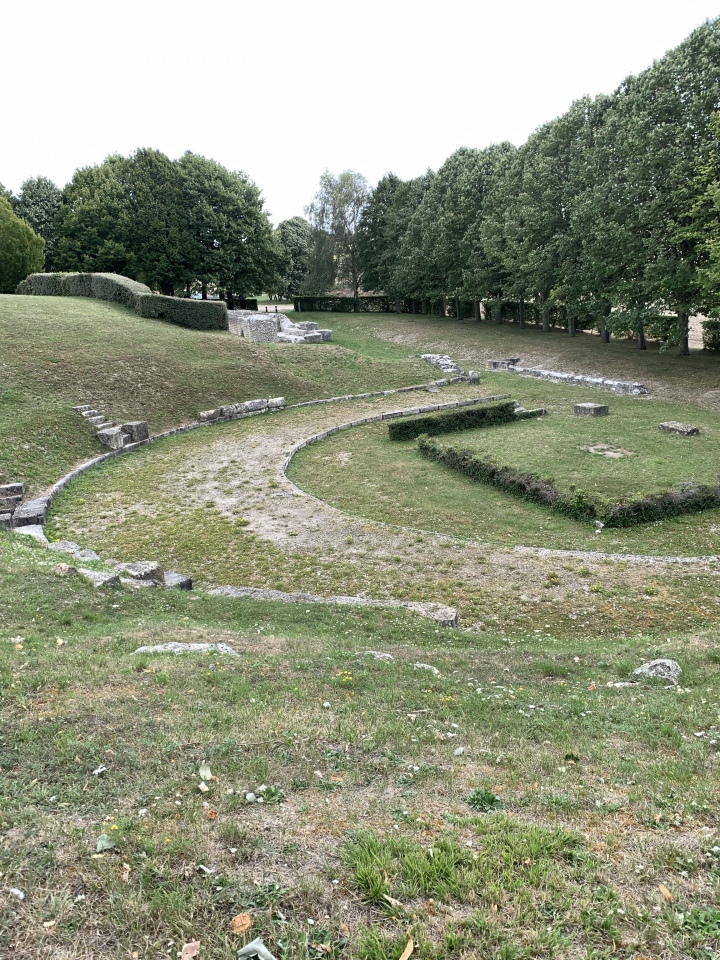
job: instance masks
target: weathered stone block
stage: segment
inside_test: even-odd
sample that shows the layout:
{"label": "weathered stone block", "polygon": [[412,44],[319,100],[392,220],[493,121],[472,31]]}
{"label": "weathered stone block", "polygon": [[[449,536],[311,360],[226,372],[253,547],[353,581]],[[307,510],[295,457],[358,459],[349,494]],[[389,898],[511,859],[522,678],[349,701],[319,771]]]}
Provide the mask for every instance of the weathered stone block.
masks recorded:
{"label": "weathered stone block", "polygon": [[306,333],[304,337],[304,343],[318,343],[323,342],[323,336],[318,332],[311,332]]}
{"label": "weathered stone block", "polygon": [[609,415],[609,409],[608,405],[589,402],[582,402],[574,405],[573,411],[575,416],[581,416],[592,417],[605,416]]}
{"label": "weathered stone block", "polygon": [[90,407],[82,411],[83,418],[87,419],[98,415],[98,411]]}
{"label": "weathered stone block", "polygon": [[133,443],[149,439],[149,429],[147,421],[134,421],[121,424],[121,430],[126,437],[128,442]]}
{"label": "weathered stone block", "polygon": [[321,336],[323,341],[327,342],[332,341],[332,329],[320,329],[317,331]]}
{"label": "weathered stone block", "polygon": [[24,484],[20,482],[15,482],[6,484],[0,485],[0,497],[9,496],[24,496]]}
{"label": "weathered stone block", "polygon": [[78,568],[78,572],[84,579],[92,584],[96,588],[100,588],[110,586],[120,586],[120,579],[117,573],[90,570],[85,568]]}
{"label": "weathered stone block", "polygon": [[520,358],[505,358],[501,359],[492,359],[487,361],[487,368],[493,370],[507,370],[520,362]]}
{"label": "weathered stone block", "polygon": [[115,426],[114,421],[106,421],[98,425],[97,431],[105,430]]}
{"label": "weathered stone block", "polygon": [[94,426],[99,427],[107,421],[104,415],[95,415],[87,418],[87,422]]}
{"label": "weathered stone block", "polygon": [[127,576],[135,580],[156,583],[164,583],[164,570],[159,563],[155,561],[140,561],[138,562],[133,562],[117,564],[117,569],[127,574]]}
{"label": "weathered stone block", "polygon": [[468,373],[468,378],[469,382],[474,384],[479,383],[480,379],[480,373],[471,369]]}
{"label": "weathered stone block", "polygon": [[192,590],[192,580],[190,576],[174,572],[167,571],[164,575],[164,584],[166,588],[172,588],[184,590]]}
{"label": "weathered stone block", "polygon": [[124,445],[125,441],[125,435],[120,427],[113,427],[100,430],[96,434],[99,441],[113,450],[121,449]]}
{"label": "weathered stone block", "polygon": [[88,411],[92,409],[92,405],[85,404],[83,405],[79,405],[72,407],[72,409],[83,414]]}
{"label": "weathered stone block", "polygon": [[12,529],[12,514],[8,512],[6,513],[0,513],[0,529]]}
{"label": "weathered stone block", "polygon": [[14,496],[4,496],[0,495],[0,512],[13,512],[21,503],[23,498],[22,495]]}
{"label": "weathered stone block", "polygon": [[23,504],[17,507],[13,515],[13,527],[37,525],[43,526],[46,520],[49,503],[49,498],[45,497],[40,497]]}
{"label": "weathered stone block", "polygon": [[295,325],[306,331],[315,331],[319,330],[319,325],[317,322],[309,321],[300,321]]}
{"label": "weathered stone block", "polygon": [[698,435],[700,432],[699,428],[685,423],[674,421],[667,422],[659,423],[659,429],[674,434],[684,436],[689,436]]}
{"label": "weathered stone block", "polygon": [[256,400],[246,401],[244,404],[244,408],[247,413],[263,411],[268,408],[268,402],[265,398]]}
{"label": "weathered stone block", "polygon": [[221,415],[220,409],[216,408],[211,410],[201,411],[198,415],[198,420],[201,422],[208,422],[219,419]]}
{"label": "weathered stone block", "polygon": [[286,405],[286,401],[284,397],[277,397],[275,398],[270,398],[268,401],[268,409],[275,410],[283,409]]}

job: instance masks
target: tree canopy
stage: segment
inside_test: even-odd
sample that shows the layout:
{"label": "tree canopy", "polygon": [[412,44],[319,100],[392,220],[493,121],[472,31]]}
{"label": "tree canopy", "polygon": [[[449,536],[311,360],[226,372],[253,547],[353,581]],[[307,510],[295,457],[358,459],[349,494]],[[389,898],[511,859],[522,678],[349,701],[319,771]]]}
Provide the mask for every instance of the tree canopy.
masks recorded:
{"label": "tree canopy", "polygon": [[0,293],[14,293],[17,285],[31,273],[42,271],[44,257],[43,252],[44,243],[41,237],[36,234],[29,225],[14,214],[11,204],[6,197],[0,195]]}

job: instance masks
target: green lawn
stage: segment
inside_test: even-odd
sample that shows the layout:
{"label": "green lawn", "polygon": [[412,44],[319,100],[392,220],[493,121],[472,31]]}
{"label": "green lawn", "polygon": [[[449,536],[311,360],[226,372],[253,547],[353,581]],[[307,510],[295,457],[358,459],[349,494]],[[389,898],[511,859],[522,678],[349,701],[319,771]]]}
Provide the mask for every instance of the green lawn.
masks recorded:
{"label": "green lawn", "polygon": [[[418,354],[444,351],[479,370],[486,356],[515,355],[533,363],[644,380],[654,395],[640,400],[487,373],[480,384],[250,418],[166,439],[85,475],[55,500],[47,531],[121,559],[154,559],[208,582],[449,602],[460,607],[460,629],[451,630],[399,609],[249,601],[194,592],[92,588],[72,571],[77,561],[0,531],[0,955],[25,960],[179,960],[183,944],[200,941],[200,960],[234,960],[238,948],[259,935],[277,960],[398,960],[412,937],[416,960],[710,960],[720,955],[720,669],[717,564],[648,565],[584,555],[540,555],[516,549],[517,544],[662,554],[717,553],[718,512],[601,534],[448,472],[419,457],[413,443],[390,443],[383,424],[342,432],[302,451],[291,463],[291,479],[340,507],[340,513],[290,489],[278,469],[291,446],[326,425],[387,408],[507,392],[527,406],[548,406],[548,420],[488,430],[479,440],[542,465],[552,458],[566,483],[584,462],[583,482],[663,483],[711,473],[719,421],[707,392],[720,387],[719,358],[699,354],[683,359],[596,339],[422,318],[318,314],[336,332],[334,345],[262,348],[224,334],[201,334],[155,323],[95,301],[0,297],[0,324],[8,347],[0,362],[0,479],[23,479],[36,491],[100,447],[69,407],[86,400],[112,416],[148,419],[154,431],[193,419],[198,410],[229,400],[284,394],[290,401],[423,382],[434,375]],[[238,656],[134,654],[138,646],[170,642],[226,642]],[[672,657],[683,667],[679,687],[633,678],[634,667],[655,657]],[[634,456],[609,463],[577,449],[598,429]],[[572,421],[566,411],[579,399],[607,399],[612,415],[605,421]],[[687,440],[660,435],[655,423],[670,418],[695,422],[704,434]],[[243,913],[252,925],[238,936],[230,922]]]}
{"label": "green lawn", "polygon": [[[586,627],[563,639],[546,630],[519,632],[436,631],[434,625],[399,612],[235,601],[192,594],[114,589],[102,592],[52,570],[57,557],[0,534],[0,721],[0,872],[0,953],[16,957],[175,957],[182,944],[198,938],[202,956],[231,960],[238,947],[259,934],[277,958],[397,959],[411,935],[421,960],[486,957],[549,960],[643,956],[706,959],[718,948],[717,721],[720,666],[712,633],[645,632],[609,639]],[[658,655],[676,657],[684,667],[680,690],[649,682],[617,689],[639,662]],[[170,640],[227,642],[239,657],[133,656],[136,647]],[[230,920],[249,912],[253,926],[244,936],[231,935]],[[261,797],[263,785],[271,803],[247,803],[247,790]],[[203,763],[211,769],[206,792],[199,791]],[[109,852],[95,852],[103,834],[113,845]],[[416,661],[437,667],[439,676],[413,666]],[[379,661],[366,650],[384,652],[393,660]]]}

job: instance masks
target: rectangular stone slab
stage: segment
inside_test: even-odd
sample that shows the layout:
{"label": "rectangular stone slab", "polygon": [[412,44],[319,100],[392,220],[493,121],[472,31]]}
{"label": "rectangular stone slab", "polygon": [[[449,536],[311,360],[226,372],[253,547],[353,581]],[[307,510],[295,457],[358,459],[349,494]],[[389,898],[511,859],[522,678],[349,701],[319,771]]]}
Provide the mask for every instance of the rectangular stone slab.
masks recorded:
{"label": "rectangular stone slab", "polygon": [[667,422],[659,423],[659,429],[674,434],[684,436],[689,436],[698,435],[700,432],[699,428],[688,424],[675,421],[671,421]]}
{"label": "rectangular stone slab", "polygon": [[147,421],[134,421],[121,424],[121,429],[129,442],[133,443],[149,439],[149,429]]}
{"label": "rectangular stone slab", "polygon": [[20,482],[15,482],[6,484],[0,485],[0,497],[9,496],[24,496],[24,484]]}
{"label": "rectangular stone slab", "polygon": [[609,415],[609,409],[608,405],[588,402],[575,404],[573,411],[575,416],[585,416],[590,417],[605,416]]}

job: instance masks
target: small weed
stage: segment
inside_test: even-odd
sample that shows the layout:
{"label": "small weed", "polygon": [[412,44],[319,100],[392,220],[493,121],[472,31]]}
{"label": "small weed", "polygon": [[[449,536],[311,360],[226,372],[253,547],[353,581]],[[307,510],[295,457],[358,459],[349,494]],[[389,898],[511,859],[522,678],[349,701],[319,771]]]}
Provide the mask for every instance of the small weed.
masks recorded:
{"label": "small weed", "polygon": [[504,805],[501,799],[491,791],[484,789],[473,789],[466,798],[466,801],[471,808],[479,812],[487,813],[496,811],[504,807]]}

